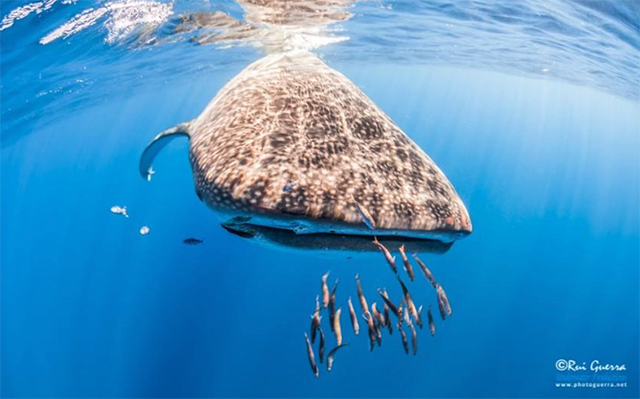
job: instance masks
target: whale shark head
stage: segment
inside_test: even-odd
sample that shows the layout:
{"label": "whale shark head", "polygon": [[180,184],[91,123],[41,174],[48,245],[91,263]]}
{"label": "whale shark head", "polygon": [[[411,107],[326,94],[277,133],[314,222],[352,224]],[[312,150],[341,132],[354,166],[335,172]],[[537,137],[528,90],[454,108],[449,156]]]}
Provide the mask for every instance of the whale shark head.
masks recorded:
{"label": "whale shark head", "polygon": [[[218,216],[226,229],[238,235],[278,245],[312,249],[340,246],[360,250],[378,250],[371,242],[374,236],[389,240],[409,243],[419,249],[438,252],[448,249],[451,243],[470,234],[472,227],[469,215],[461,199],[442,171],[397,125],[345,76],[330,68],[310,52],[294,51],[266,56],[250,65],[221,89],[199,117],[159,135],[143,154],[140,171],[145,176],[164,139],[181,133],[190,137],[190,160],[198,195]],[[362,208],[373,220],[373,227],[364,222]]]}

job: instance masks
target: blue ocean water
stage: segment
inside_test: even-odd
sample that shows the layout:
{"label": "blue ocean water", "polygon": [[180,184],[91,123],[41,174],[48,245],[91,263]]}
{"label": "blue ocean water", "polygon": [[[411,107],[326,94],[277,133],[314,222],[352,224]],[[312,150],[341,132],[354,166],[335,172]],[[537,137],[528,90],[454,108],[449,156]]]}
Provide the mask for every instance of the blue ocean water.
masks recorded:
{"label": "blue ocean water", "polygon": [[[434,338],[421,329],[417,356],[405,356],[398,334],[384,335],[382,346],[369,353],[366,332],[353,336],[345,309],[348,296],[356,298],[354,274],[359,273],[369,302],[375,301],[376,287],[386,287],[394,298],[401,296],[395,278],[379,253],[350,259],[272,250],[228,233],[194,193],[186,140],[172,142],[158,157],[152,182],[143,181],[136,171],[140,154],[156,133],[197,116],[224,84],[265,51],[253,42],[230,41],[201,46],[172,32],[180,13],[221,11],[242,20],[244,10],[234,2],[58,1],[48,0],[8,24],[10,12],[33,3],[13,0],[0,2],[1,175],[0,220],[0,395],[11,397],[639,397],[640,272],[640,15],[636,1],[420,1],[376,1],[355,3],[348,8],[352,16],[327,27],[328,44],[312,48],[330,66],[351,79],[413,139],[443,170],[469,209],[475,231],[445,254],[423,256],[452,301],[453,315],[443,322],[437,318]],[[323,273],[339,279],[338,296],[347,346],[339,352],[330,374],[322,366],[318,379],[309,370],[303,333],[308,330]],[[593,379],[603,375],[626,380],[625,388],[562,388],[556,384],[567,378]],[[77,15],[105,9],[95,23],[42,44],[43,39]],[[555,366],[561,359],[626,366],[624,372],[561,371]],[[437,310],[435,295],[421,275],[409,287],[416,302]],[[112,205],[127,205],[129,219],[109,212]],[[186,246],[181,241],[189,236],[204,239],[203,246]],[[138,234],[143,224],[150,227],[149,235]]]}

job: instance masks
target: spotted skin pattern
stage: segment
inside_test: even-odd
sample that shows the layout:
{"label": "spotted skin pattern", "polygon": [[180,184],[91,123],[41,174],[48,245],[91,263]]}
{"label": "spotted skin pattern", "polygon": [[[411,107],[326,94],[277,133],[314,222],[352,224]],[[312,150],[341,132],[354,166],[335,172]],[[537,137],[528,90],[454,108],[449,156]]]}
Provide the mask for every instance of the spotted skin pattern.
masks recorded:
{"label": "spotted skin pattern", "polygon": [[[310,52],[299,51],[270,55],[256,61],[225,85],[199,117],[187,124],[190,137],[190,158],[198,196],[215,211],[244,215],[266,214],[275,217],[290,215],[309,221],[327,220],[366,228],[356,208],[354,200],[363,206],[375,220],[377,230],[444,231],[470,233],[472,228],[467,210],[451,184],[431,159],[381,110],[345,76],[330,68]],[[297,183],[286,192],[282,188],[293,181]]]}

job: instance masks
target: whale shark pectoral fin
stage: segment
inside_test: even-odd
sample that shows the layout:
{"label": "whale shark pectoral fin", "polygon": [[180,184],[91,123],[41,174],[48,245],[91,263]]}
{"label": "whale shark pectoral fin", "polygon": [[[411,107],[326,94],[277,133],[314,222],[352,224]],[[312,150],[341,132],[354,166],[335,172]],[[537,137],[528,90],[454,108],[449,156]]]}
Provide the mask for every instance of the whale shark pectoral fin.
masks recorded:
{"label": "whale shark pectoral fin", "polygon": [[175,126],[158,134],[144,150],[141,156],[139,164],[139,174],[146,180],[150,179],[152,163],[157,155],[169,142],[178,137],[190,137],[190,131],[191,125],[189,121]]}

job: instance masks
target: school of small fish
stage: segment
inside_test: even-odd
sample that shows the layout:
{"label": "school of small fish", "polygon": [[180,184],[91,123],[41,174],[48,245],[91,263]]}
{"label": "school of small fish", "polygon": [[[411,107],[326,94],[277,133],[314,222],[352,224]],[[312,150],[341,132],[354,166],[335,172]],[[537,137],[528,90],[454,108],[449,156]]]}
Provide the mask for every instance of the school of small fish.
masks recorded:
{"label": "school of small fish", "polygon": [[[402,292],[402,297],[396,302],[390,298],[386,288],[377,288],[377,292],[382,300],[382,310],[376,301],[369,306],[363,289],[359,274],[355,274],[357,298],[362,311],[361,316],[366,323],[370,350],[382,345],[383,332],[386,328],[390,337],[394,331],[394,324],[391,319],[392,315],[396,318],[396,324],[405,354],[418,355],[418,329],[423,329],[422,306],[416,307],[408,288],[398,273],[394,257],[389,249],[374,237],[373,243],[380,249],[396,278]],[[316,337],[320,336],[317,350],[319,362],[323,364],[326,341],[322,327],[322,319],[321,310],[326,308],[329,315],[329,326],[335,338],[335,346],[326,357],[327,372],[332,370],[338,350],[349,345],[344,340],[340,317],[343,308],[337,306],[337,293],[338,279],[335,280],[330,291],[329,281],[330,271],[321,276],[321,290],[315,301],[315,309],[311,317],[311,329],[309,334],[305,333],[307,354],[310,366],[315,376],[320,376],[314,349]],[[414,259],[428,282],[435,291],[436,297],[442,320],[452,315],[451,306],[442,285],[437,282],[424,262],[414,253]],[[347,301],[347,306],[354,336],[358,336],[360,331],[359,319],[350,295]],[[412,283],[415,278],[412,265],[404,250],[403,244],[398,249],[404,264],[404,269]],[[430,304],[426,312],[430,335],[435,336],[435,323]],[[411,335],[409,340],[408,331]]]}
{"label": "school of small fish", "polygon": [[[362,311],[361,316],[366,323],[370,351],[382,345],[383,331],[387,329],[389,336],[393,335],[394,327],[391,319],[392,315],[397,319],[396,328],[399,333],[404,351],[407,355],[411,353],[415,356],[418,351],[418,332],[415,326],[423,329],[422,312],[423,306],[416,307],[408,288],[399,275],[395,257],[387,247],[374,236],[372,243],[379,249],[397,280],[402,292],[402,297],[397,303],[391,299],[385,287],[376,289],[382,301],[382,309],[374,301],[369,307],[362,285],[359,274],[355,274],[357,298]],[[319,342],[317,351],[319,363],[323,363],[325,358],[325,346],[327,342],[322,325],[321,309],[327,309],[329,316],[329,327],[335,338],[335,345],[326,356],[326,365],[328,373],[332,370],[337,352],[348,345],[344,340],[341,321],[342,307],[337,307],[337,298],[338,278],[334,282],[330,290],[328,280],[331,272],[327,272],[321,276],[321,291],[315,300],[315,309],[311,317],[310,334],[304,333],[307,355],[312,372],[318,377],[319,373],[314,346],[317,337]],[[432,273],[426,265],[417,255],[413,254],[414,259],[425,278],[435,291],[436,299],[442,320],[452,315],[451,306],[443,286],[436,281]],[[359,319],[350,295],[347,304],[353,334],[358,337],[360,330]],[[403,268],[412,283],[415,279],[414,270],[402,244],[397,249],[403,261]],[[364,224],[371,229],[375,229],[375,222],[368,211],[356,202],[356,207]],[[426,313],[431,337],[435,335],[435,322],[429,305]],[[127,206],[112,206],[111,212],[128,218]],[[192,237],[183,240],[184,245],[203,245],[203,240]],[[140,235],[147,235],[151,231],[147,225],[140,227]],[[411,334],[411,349],[409,341],[404,325],[408,328]],[[283,190],[288,191],[298,182],[291,182]]]}

